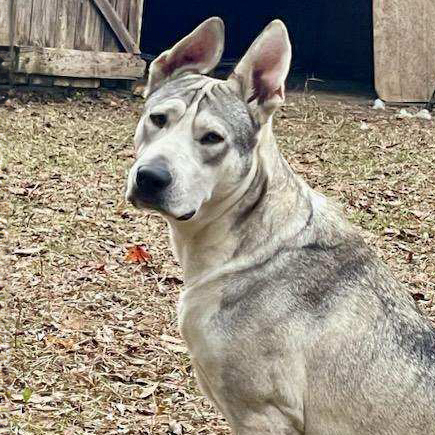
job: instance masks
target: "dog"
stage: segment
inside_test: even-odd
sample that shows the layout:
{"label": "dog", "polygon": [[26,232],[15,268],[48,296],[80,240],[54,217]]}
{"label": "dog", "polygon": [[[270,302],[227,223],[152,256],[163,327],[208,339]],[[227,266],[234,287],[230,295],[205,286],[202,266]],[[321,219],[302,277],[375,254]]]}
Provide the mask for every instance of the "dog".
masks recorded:
{"label": "dog", "polygon": [[168,221],[174,252],[183,267],[185,282],[178,309],[180,331],[189,348],[195,373],[202,390],[221,412],[236,435],[435,435],[435,330],[417,309],[411,297],[364,242],[359,231],[350,224],[337,206],[298,177],[280,154],[272,130],[272,114],[285,99],[285,81],[291,61],[291,46],[286,28],[280,20],[272,21],[253,43],[226,81],[206,76],[219,63],[224,47],[224,24],[219,18],[210,18],[170,49],[156,58],[150,66],[144,110],[135,134],[136,159],[128,175],[126,197],[135,207],[156,210]]}

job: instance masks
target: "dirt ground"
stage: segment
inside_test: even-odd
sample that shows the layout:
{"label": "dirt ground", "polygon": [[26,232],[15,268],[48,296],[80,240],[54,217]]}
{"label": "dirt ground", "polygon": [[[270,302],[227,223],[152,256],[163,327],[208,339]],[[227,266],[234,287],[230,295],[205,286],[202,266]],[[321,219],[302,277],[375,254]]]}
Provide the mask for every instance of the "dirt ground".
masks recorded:
{"label": "dirt ground", "polygon": [[[159,217],[134,210],[122,200],[126,171],[132,161],[132,138],[143,102],[139,99],[106,92],[96,93],[77,93],[69,97],[23,94],[0,106],[0,365],[0,434],[191,434],[228,435],[229,431],[224,421],[197,389],[185,345],[178,335],[175,309],[182,282],[181,272],[169,249],[166,226]],[[408,286],[424,312],[435,321],[435,129],[434,122],[417,119],[397,119],[397,107],[375,112],[367,103],[331,101],[303,95],[289,95],[288,102],[275,116],[276,134],[284,154],[296,171],[313,186],[341,202],[351,220],[361,227],[365,238]],[[130,262],[126,257],[128,248],[141,245],[153,258],[141,263]]]}

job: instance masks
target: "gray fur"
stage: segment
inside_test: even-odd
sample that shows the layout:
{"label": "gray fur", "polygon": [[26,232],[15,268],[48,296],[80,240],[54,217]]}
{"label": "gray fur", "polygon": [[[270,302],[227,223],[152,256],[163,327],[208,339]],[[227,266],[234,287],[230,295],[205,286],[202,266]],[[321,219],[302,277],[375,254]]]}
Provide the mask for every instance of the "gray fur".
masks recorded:
{"label": "gray fur", "polygon": [[[234,86],[234,81],[222,82],[196,74],[185,74],[167,81],[148,96],[143,117],[156,105],[171,99],[179,117],[166,129],[157,131],[142,121],[136,135],[140,150],[137,161],[130,172],[127,197],[139,207],[140,201],[134,181],[137,167],[164,157],[176,182],[162,193],[162,212],[169,222],[174,249],[184,269],[186,288],[181,296],[179,307],[180,330],[191,352],[193,365],[202,390],[223,413],[236,435],[435,435],[435,329],[418,310],[409,294],[366,244],[356,228],[349,224],[340,209],[332,202],[313,190],[292,171],[279,152],[272,133],[270,117],[279,94],[260,89],[261,99],[253,105],[243,100],[252,76],[257,87],[270,84],[250,75],[250,65],[258,66],[255,57],[261,48],[260,37],[242,61],[238,76],[243,86]],[[224,130],[225,144],[204,146],[197,140],[209,126]],[[264,32],[274,43],[266,46],[280,47],[277,41],[284,35],[282,23],[273,22]],[[189,220],[181,222],[176,218],[187,213]],[[286,77],[282,72],[268,77]]]}
{"label": "gray fur", "polygon": [[[285,240],[266,255],[245,269],[218,278],[223,297],[210,327],[223,335],[225,352],[222,377],[227,401],[271,403],[278,407],[275,389],[280,390],[274,379],[275,365],[282,361],[282,367],[290,383],[294,375],[282,358],[287,354],[304,352],[306,387],[303,401],[304,422],[292,422],[299,432],[275,432],[326,435],[376,435],[435,434],[435,331],[418,311],[412,299],[365,243],[356,229],[346,224],[338,211],[329,210],[327,218],[320,212],[307,212],[304,228],[293,237]],[[242,234],[236,255],[253,250],[266,241],[267,234],[274,226],[291,225],[291,209],[273,213],[262,189],[265,184],[253,185],[254,195],[250,202],[258,205],[243,219],[236,215],[234,230]],[[255,222],[264,223],[273,220],[262,235]],[[306,202],[306,210],[313,210],[309,194],[299,201]]]}
{"label": "gray fur", "polygon": [[217,114],[225,123],[234,134],[232,144],[242,153],[247,153],[252,150],[255,144],[255,135],[259,128],[246,105],[237,94],[227,92],[228,87],[224,84],[219,84],[211,89],[211,93],[214,98],[212,99],[206,94],[203,98],[199,106],[199,110],[206,109],[213,114]]}

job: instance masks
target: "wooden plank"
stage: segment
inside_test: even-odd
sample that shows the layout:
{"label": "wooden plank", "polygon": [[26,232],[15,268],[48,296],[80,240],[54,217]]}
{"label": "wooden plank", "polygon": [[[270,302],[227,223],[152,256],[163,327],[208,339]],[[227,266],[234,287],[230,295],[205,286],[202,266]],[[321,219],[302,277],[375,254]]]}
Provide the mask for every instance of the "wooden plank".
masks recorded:
{"label": "wooden plank", "polygon": [[[434,36],[427,38],[427,69],[426,67],[427,75],[427,80],[429,91],[433,94],[435,90],[435,37]],[[428,1],[426,6],[427,10],[425,16],[426,25],[425,30],[426,34],[433,34],[435,27],[435,1]]]}
{"label": "wooden plank", "polygon": [[[30,22],[32,11],[33,0],[14,0],[15,8],[14,45],[29,45],[30,31]],[[9,10],[10,0],[0,0],[0,45],[6,46],[10,44],[9,37]]]}
{"label": "wooden plank", "polygon": [[379,97],[387,101],[400,101],[401,97],[400,77],[398,73],[400,58],[399,52],[400,48],[398,39],[396,25],[385,25],[384,21],[387,20],[388,24],[393,19],[394,9],[394,5],[391,0],[373,0],[374,12],[374,21],[373,19],[374,32],[375,87]]}
{"label": "wooden plank", "polygon": [[128,19],[128,29],[133,39],[136,43],[139,48],[140,46],[141,32],[143,11],[144,9],[144,0],[130,0],[130,5]]}
{"label": "wooden plank", "polygon": [[29,78],[27,74],[14,74],[13,80],[14,84],[27,84],[29,80]]}
{"label": "wooden plank", "polygon": [[100,85],[100,80],[98,79],[85,79],[74,78],[70,79],[70,85],[71,87],[82,88],[98,88]]}
{"label": "wooden plank", "polygon": [[[113,7],[108,0],[93,0],[94,3],[98,8],[124,48],[127,52],[132,53],[140,53],[139,49],[135,42],[129,33],[121,18],[118,15]],[[126,5],[126,0],[122,3]]]}
{"label": "wooden plank", "polygon": [[71,82],[69,78],[59,77],[55,77],[53,81],[53,85],[56,86],[65,87],[69,87],[71,84]]}
{"label": "wooden plank", "polygon": [[[108,23],[105,20],[105,27],[103,49],[104,51],[115,52],[124,51],[123,47],[116,35]],[[127,27],[128,22],[129,4],[131,0],[108,0],[123,24]]]}
{"label": "wooden plank", "polygon": [[[122,47],[118,39],[111,28],[105,20],[104,25],[103,50],[109,52],[117,52],[122,51]],[[117,0],[109,0],[110,3],[116,11]]]}
{"label": "wooden plank", "polygon": [[9,0],[0,0],[0,46],[10,46],[9,33]]}
{"label": "wooden plank", "polygon": [[94,6],[91,0],[80,0],[79,2],[76,0],[78,11],[78,15],[76,27],[75,41],[74,48],[76,49],[90,51],[101,51],[103,44],[103,31],[104,27],[103,20],[98,11]]}
{"label": "wooden plank", "polygon": [[76,27],[78,18],[79,4],[76,0],[58,0],[57,17],[57,22],[55,32],[55,46],[58,48],[74,48],[75,42]]}
{"label": "wooden plank", "polygon": [[15,0],[15,5],[16,10],[15,15],[15,46],[28,46],[30,43],[31,17],[32,17],[33,0]]}
{"label": "wooden plank", "polygon": [[375,71],[375,86],[379,96],[386,101],[395,102],[421,102],[428,101],[433,91],[433,78],[435,74],[434,48],[435,42],[435,8],[432,1],[424,0],[416,0],[412,2],[405,0],[373,0],[374,14],[374,49]]}
{"label": "wooden plank", "polygon": [[53,77],[47,76],[33,75],[29,77],[29,84],[35,86],[42,86],[51,87],[53,84]]}
{"label": "wooden plank", "polygon": [[55,33],[57,5],[57,0],[33,0],[31,20],[30,39],[29,41],[30,45],[45,47],[54,47],[55,39]]}
{"label": "wooden plank", "polygon": [[74,78],[54,78],[53,85],[63,87],[87,88],[98,88],[100,85],[100,80],[98,79],[90,79],[80,78],[82,79]]}
{"label": "wooden plank", "polygon": [[414,2],[405,2],[402,0],[397,9],[396,8],[398,27],[402,31],[395,36],[399,39],[400,49],[400,82],[402,99],[409,101],[423,101],[429,98],[427,86],[427,41],[425,33],[425,26],[424,11],[427,0],[414,0]]}
{"label": "wooden plank", "polygon": [[135,79],[143,76],[145,69],[145,62],[136,55],[129,53],[117,53],[95,52],[66,49],[32,47],[20,48],[18,56],[17,68],[17,72],[21,73],[83,78]]}

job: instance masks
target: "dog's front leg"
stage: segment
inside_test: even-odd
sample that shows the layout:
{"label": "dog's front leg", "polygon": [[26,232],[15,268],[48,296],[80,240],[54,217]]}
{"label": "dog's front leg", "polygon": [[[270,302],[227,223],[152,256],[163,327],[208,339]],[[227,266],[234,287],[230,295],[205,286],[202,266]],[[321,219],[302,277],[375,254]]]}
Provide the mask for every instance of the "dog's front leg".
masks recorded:
{"label": "dog's front leg", "polygon": [[[213,384],[211,380],[207,376],[205,372],[194,358],[192,358],[192,363],[199,386],[201,390],[204,394],[209,400],[224,416],[234,431],[235,423],[232,418],[232,413],[230,408],[225,401],[221,399],[217,393],[213,391]],[[234,434],[239,434],[236,430]]]}
{"label": "dog's front leg", "polygon": [[[202,391],[224,416],[231,427],[234,435],[301,435],[305,434],[299,410],[292,410],[268,403],[261,404],[257,403],[249,403],[249,401],[238,401],[233,398],[230,399],[224,394],[214,387],[213,381],[209,378],[199,364],[193,359],[193,364],[198,382]],[[231,389],[222,387],[223,391]]]}
{"label": "dog's front leg", "polygon": [[262,410],[250,409],[239,410],[239,414],[244,417],[240,419],[233,415],[233,423],[231,426],[236,435],[304,435],[305,433],[303,426],[298,422],[292,421],[293,419],[283,414],[276,408],[267,404]]}
{"label": "dog's front leg", "polygon": [[269,429],[265,431],[260,429],[259,431],[250,429],[246,431],[235,431],[234,433],[237,435],[303,435],[304,433],[305,432],[301,432],[296,429],[292,428],[288,428],[283,431],[278,431],[274,429]]}
{"label": "dog's front leg", "polygon": [[303,435],[306,433],[300,431],[293,427],[289,427],[281,430],[272,428],[262,429],[249,429],[243,430],[245,429],[239,430],[235,429],[234,432],[237,435]]}

